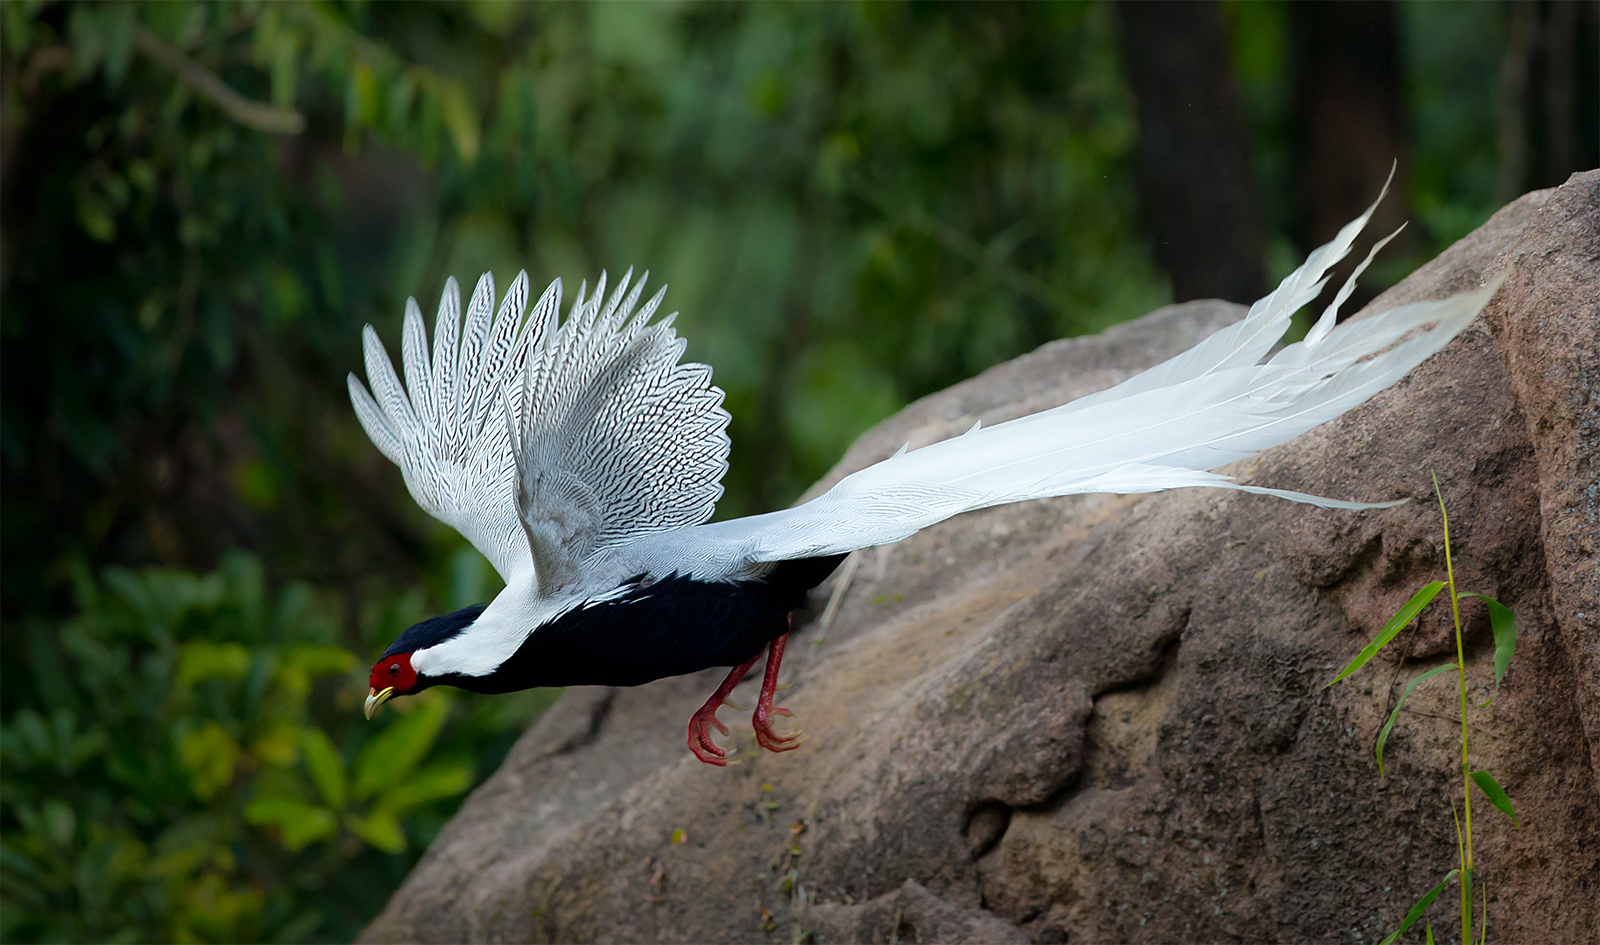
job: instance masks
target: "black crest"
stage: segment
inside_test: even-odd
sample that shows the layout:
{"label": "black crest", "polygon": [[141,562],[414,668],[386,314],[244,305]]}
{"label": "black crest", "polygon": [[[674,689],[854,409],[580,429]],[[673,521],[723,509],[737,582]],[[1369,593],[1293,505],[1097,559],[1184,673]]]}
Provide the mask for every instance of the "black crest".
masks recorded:
{"label": "black crest", "polygon": [[485,604],[472,605],[452,613],[420,622],[407,629],[383,653],[380,660],[399,653],[409,653],[439,644],[456,636],[473,623],[485,609]]}

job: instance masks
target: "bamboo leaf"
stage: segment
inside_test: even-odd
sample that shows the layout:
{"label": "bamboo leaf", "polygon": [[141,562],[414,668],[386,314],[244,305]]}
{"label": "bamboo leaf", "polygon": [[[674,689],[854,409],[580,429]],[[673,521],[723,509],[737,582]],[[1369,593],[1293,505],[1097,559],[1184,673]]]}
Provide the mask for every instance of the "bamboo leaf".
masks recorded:
{"label": "bamboo leaf", "polygon": [[1497,600],[1475,592],[1465,592],[1458,597],[1474,597],[1483,601],[1488,609],[1495,644],[1494,665],[1494,690],[1489,700],[1479,706],[1489,705],[1498,695],[1498,689],[1513,657],[1517,634],[1515,614]]}
{"label": "bamboo leaf", "polygon": [[1450,880],[1457,876],[1460,871],[1452,869],[1441,882],[1421,897],[1408,913],[1399,928],[1384,940],[1380,945],[1391,945],[1418,920],[1437,898]]}
{"label": "bamboo leaf", "polygon": [[1381,776],[1384,774],[1383,749],[1400,713],[1413,689],[1419,684],[1443,672],[1456,668],[1456,663],[1450,663],[1435,668],[1419,675],[1411,680],[1406,686],[1378,736],[1376,747],[1376,754]]}
{"label": "bamboo leaf", "polygon": [[1507,815],[1520,830],[1520,825],[1514,812],[1512,804],[1507,794],[1494,778],[1487,771],[1481,770],[1472,773],[1471,778],[1474,783],[1487,798],[1493,807]]}
{"label": "bamboo leaf", "polygon": [[1332,680],[1325,687],[1333,685],[1363,666],[1385,646],[1426,607],[1445,585],[1443,581],[1433,581],[1421,588],[1389,621],[1375,638]]}

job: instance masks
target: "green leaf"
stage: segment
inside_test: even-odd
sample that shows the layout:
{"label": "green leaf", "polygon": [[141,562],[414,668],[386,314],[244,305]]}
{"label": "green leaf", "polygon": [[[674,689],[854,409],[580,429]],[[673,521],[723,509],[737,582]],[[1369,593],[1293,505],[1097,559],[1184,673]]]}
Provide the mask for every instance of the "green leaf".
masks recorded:
{"label": "green leaf", "polygon": [[251,654],[242,644],[230,643],[192,642],[183,645],[180,654],[177,681],[178,686],[185,687],[205,678],[241,679],[250,668]]}
{"label": "green leaf", "polygon": [[1374,640],[1333,679],[1324,688],[1333,685],[1363,666],[1397,635],[1446,585],[1441,581],[1433,581],[1423,587],[1394,615]]}
{"label": "green leaf", "polygon": [[375,810],[365,817],[352,817],[347,820],[347,826],[357,835],[379,850],[391,853],[398,853],[404,850],[406,841],[405,836],[395,815],[385,810]]}
{"label": "green leaf", "polygon": [[1497,697],[1500,684],[1508,668],[1514,653],[1517,635],[1516,620],[1513,612],[1496,600],[1475,592],[1466,592],[1457,596],[1462,597],[1474,597],[1483,601],[1488,609],[1495,644],[1494,665],[1494,691],[1489,700],[1481,704],[1480,707],[1488,705]]}
{"label": "green leaf", "polygon": [[272,725],[255,740],[251,747],[251,753],[259,760],[269,765],[284,767],[292,765],[298,756],[301,739],[301,733],[298,727],[289,723],[281,722]]}
{"label": "green leaf", "polygon": [[244,816],[247,822],[260,826],[272,826],[278,829],[283,846],[291,852],[298,851],[318,840],[329,838],[337,833],[337,823],[331,811],[296,799],[284,797],[255,798],[245,809]]}
{"label": "green leaf", "polygon": [[443,114],[444,122],[463,162],[470,165],[474,162],[479,151],[480,135],[478,119],[474,113],[465,88],[459,81],[451,80],[441,83],[438,92],[438,102]]}
{"label": "green leaf", "polygon": [[179,742],[179,754],[184,766],[189,772],[191,785],[195,795],[204,802],[231,783],[240,750],[236,741],[216,721],[208,721],[198,729],[182,737]]}
{"label": "green leaf", "polygon": [[353,796],[358,799],[370,798],[386,783],[396,784],[404,780],[411,771],[429,752],[449,711],[449,704],[441,698],[421,699],[410,712],[394,713],[398,719],[364,747],[357,760]]}
{"label": "green leaf", "polygon": [[343,810],[347,799],[347,787],[344,761],[327,734],[320,729],[308,728],[302,732],[302,750],[307,770],[325,802],[334,810]]}
{"label": "green leaf", "polygon": [[1487,798],[1492,806],[1512,819],[1513,823],[1520,829],[1520,825],[1514,812],[1512,804],[1507,794],[1499,784],[1487,771],[1481,770],[1471,773],[1471,778],[1474,783]]}
{"label": "green leaf", "polygon": [[1376,745],[1376,754],[1381,777],[1384,773],[1383,758],[1383,750],[1388,738],[1407,699],[1417,685],[1443,672],[1456,668],[1456,663],[1450,663],[1435,668],[1417,676],[1407,684],[1379,734]]}
{"label": "green leaf", "polygon": [[290,649],[284,660],[285,664],[294,666],[313,676],[341,674],[350,672],[358,665],[355,656],[347,650],[333,646],[311,645],[299,645]]}
{"label": "green leaf", "polygon": [[471,785],[473,774],[471,766],[463,762],[441,762],[424,767],[403,780],[392,783],[379,797],[376,806],[398,816],[431,801],[455,796],[463,792]]}
{"label": "green leaf", "polygon": [[1391,945],[1418,920],[1437,898],[1450,880],[1458,875],[1459,871],[1452,869],[1439,884],[1434,887],[1421,898],[1417,902],[1408,913],[1399,928],[1385,939],[1379,945]]}

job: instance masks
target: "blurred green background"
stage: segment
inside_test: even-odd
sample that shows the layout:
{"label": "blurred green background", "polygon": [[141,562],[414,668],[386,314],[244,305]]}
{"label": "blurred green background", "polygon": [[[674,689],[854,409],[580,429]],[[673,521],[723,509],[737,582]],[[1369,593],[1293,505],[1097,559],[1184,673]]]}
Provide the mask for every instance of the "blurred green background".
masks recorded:
{"label": "blurred green background", "polygon": [[1372,199],[1395,160],[1400,170],[1378,224],[1412,223],[1369,280],[1368,297],[1479,224],[1508,199],[1598,162],[1594,3],[764,4],[39,3],[0,4],[0,329],[3,333],[3,580],[0,584],[0,939],[7,941],[347,941],[375,913],[469,788],[486,778],[553,693],[483,698],[436,689],[366,723],[358,710],[369,662],[409,622],[493,596],[498,578],[453,532],[425,517],[353,420],[343,378],[360,367],[359,326],[370,321],[395,350],[406,296],[430,311],[446,276],[583,280],[636,265],[665,282],[691,357],[712,364],[734,418],[724,517],[783,506],[826,469],[860,431],[914,399],[1057,337],[1096,331],[1179,297],[1253,298]]}

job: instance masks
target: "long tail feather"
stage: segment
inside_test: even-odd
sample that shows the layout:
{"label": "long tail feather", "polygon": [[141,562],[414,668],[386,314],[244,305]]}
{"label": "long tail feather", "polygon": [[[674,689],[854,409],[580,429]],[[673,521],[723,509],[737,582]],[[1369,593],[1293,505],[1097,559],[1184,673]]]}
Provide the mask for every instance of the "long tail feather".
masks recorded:
{"label": "long tail feather", "polygon": [[1368,400],[1439,350],[1473,320],[1499,287],[1502,275],[1474,292],[1400,307],[1340,325],[1336,313],[1352,292],[1352,275],[1304,339],[1267,358],[1286,330],[1293,313],[1315,298],[1326,284],[1326,271],[1346,255],[1373,211],[1369,208],[1234,324],[1215,333],[1193,348],[1115,387],[1058,407],[898,454],[848,476],[821,497],[796,508],[691,529],[636,548],[641,562],[676,555],[700,559],[711,573],[731,572],[763,562],[842,552],[898,540],[961,512],[1030,499],[1079,493],[1141,493],[1188,487],[1217,487],[1273,496],[1328,508],[1369,509],[1396,504],[1345,500],[1239,483],[1211,469],[1274,447]]}

